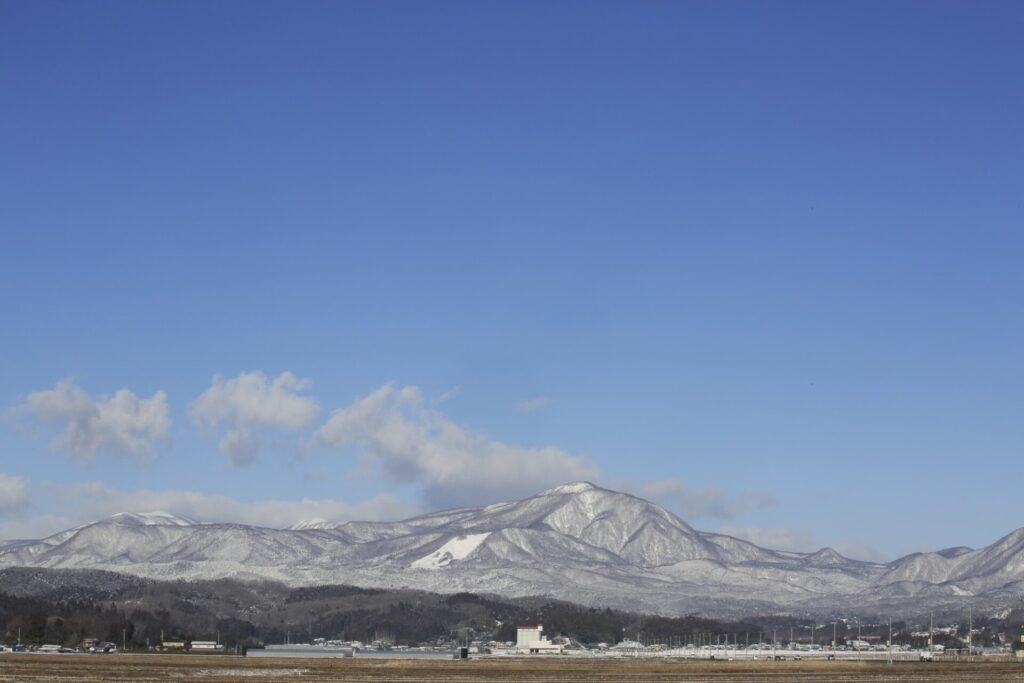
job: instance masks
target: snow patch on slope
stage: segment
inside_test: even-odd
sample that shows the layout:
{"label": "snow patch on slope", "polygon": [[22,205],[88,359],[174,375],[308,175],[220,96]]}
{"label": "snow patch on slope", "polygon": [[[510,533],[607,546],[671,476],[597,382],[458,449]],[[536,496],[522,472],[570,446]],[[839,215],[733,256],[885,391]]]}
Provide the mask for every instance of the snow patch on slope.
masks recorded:
{"label": "snow patch on slope", "polygon": [[538,495],[551,495],[574,494],[596,489],[597,487],[588,482],[582,481],[560,485],[547,490]]}
{"label": "snow patch on slope", "polygon": [[417,560],[410,564],[411,568],[433,570],[448,566],[452,561],[464,559],[489,537],[491,532],[476,534],[470,534],[456,537],[450,540],[433,553]]}
{"label": "snow patch on slope", "polygon": [[308,530],[325,530],[334,528],[338,525],[322,518],[312,518],[314,519],[303,520],[294,524],[286,529],[297,531]]}
{"label": "snow patch on slope", "polygon": [[155,511],[151,512],[141,513],[123,512],[117,513],[110,517],[109,520],[122,524],[142,526],[176,526],[183,527],[196,525],[198,523],[193,520],[181,517],[168,513],[160,511]]}

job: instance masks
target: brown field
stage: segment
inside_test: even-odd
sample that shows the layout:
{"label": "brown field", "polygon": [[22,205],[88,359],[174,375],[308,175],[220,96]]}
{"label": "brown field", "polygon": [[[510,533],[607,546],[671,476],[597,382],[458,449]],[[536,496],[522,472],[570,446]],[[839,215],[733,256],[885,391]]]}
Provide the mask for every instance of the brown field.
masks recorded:
{"label": "brown field", "polygon": [[196,681],[286,683],[309,681],[379,682],[448,681],[455,683],[483,683],[517,681],[540,683],[707,681],[713,683],[795,682],[940,681],[986,682],[1013,681],[1024,682],[1024,664],[1014,661],[896,663],[843,661],[827,662],[720,662],[694,661],[523,659],[484,659],[471,661],[267,658],[251,659],[224,656],[106,655],[50,655],[0,654],[0,681],[36,681],[85,683],[99,681],[130,681],[140,683],[172,681]]}

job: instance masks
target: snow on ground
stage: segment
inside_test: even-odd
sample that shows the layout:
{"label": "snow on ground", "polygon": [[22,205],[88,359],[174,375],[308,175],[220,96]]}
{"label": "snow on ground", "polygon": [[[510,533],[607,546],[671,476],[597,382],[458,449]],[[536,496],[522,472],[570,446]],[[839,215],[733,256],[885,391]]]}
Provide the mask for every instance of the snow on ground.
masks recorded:
{"label": "snow on ground", "polygon": [[114,514],[110,519],[123,523],[135,524],[146,526],[156,526],[160,525],[173,526],[193,526],[197,524],[194,520],[188,519],[164,512],[160,511],[142,513],[122,512]]}
{"label": "snow on ground", "polygon": [[314,519],[303,520],[288,527],[289,530],[324,530],[334,528],[337,524],[322,518],[312,518]]}
{"label": "snow on ground", "polygon": [[447,566],[453,560],[460,560],[465,558],[490,536],[490,532],[478,534],[472,534],[455,537],[447,542],[432,554],[416,560],[411,564],[411,568],[434,570]]}
{"label": "snow on ground", "polygon": [[540,495],[567,494],[571,494],[580,493],[594,489],[596,487],[588,482],[583,482],[581,481],[557,486],[539,494]]}

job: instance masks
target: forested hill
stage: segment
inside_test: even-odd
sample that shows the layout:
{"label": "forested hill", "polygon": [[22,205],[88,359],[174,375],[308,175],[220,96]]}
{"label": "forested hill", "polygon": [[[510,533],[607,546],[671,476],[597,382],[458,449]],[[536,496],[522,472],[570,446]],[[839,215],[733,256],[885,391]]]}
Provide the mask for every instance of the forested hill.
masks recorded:
{"label": "forested hill", "polygon": [[158,581],[104,571],[13,568],[0,570],[0,629],[4,642],[14,642],[20,627],[22,643],[74,644],[87,636],[121,642],[123,631],[130,644],[140,647],[168,638],[211,640],[219,636],[226,645],[308,641],[312,637],[366,641],[386,636],[399,645],[471,639],[515,641],[515,627],[521,623],[541,622],[550,635],[565,635],[583,643],[614,642],[627,638],[666,639],[699,633],[731,633],[758,632],[754,623],[721,622],[697,617],[669,618],[648,616],[615,610],[585,607],[546,598],[507,599],[463,593],[444,595],[420,591],[368,589],[342,585],[293,588],[275,582],[209,581]]}

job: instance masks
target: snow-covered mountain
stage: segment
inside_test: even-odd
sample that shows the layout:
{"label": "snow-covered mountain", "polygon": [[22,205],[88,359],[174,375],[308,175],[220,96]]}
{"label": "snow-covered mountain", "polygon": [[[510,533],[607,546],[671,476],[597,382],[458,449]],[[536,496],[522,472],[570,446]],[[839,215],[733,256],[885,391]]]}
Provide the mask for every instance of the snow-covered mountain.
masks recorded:
{"label": "snow-covered mountain", "polygon": [[234,524],[199,523],[164,513],[124,513],[42,539],[0,544],[0,567],[15,566],[109,570],[158,579],[272,579],[292,585],[345,584],[387,588],[408,587],[440,592],[472,591],[511,596],[546,595],[585,604],[641,609],[667,614],[702,612],[710,614],[769,612],[782,610],[819,611],[844,606],[865,608],[896,604],[929,604],[975,596],[997,600],[1024,585],[1024,530],[1019,530],[982,549],[959,548],[911,555],[887,564],[856,561],[827,548],[808,554],[774,551],[730,536],[697,531],[663,508],[639,498],[581,482],[559,486],[523,500],[445,511],[392,523],[310,520],[282,530]]}

